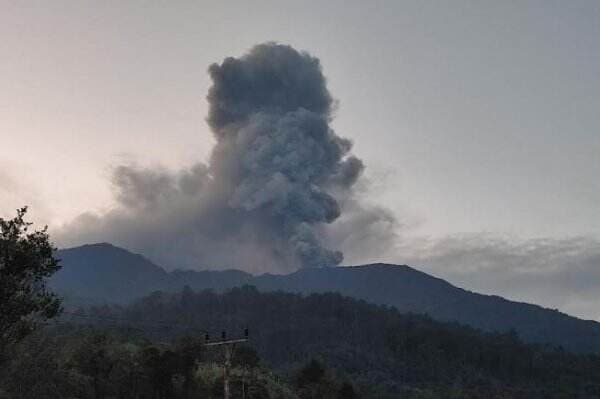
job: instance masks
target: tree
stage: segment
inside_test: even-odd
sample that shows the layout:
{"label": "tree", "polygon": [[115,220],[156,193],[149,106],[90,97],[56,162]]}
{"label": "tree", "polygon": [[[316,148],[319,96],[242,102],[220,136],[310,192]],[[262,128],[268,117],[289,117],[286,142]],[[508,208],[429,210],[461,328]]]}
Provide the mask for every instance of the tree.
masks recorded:
{"label": "tree", "polygon": [[358,395],[354,389],[354,387],[349,383],[343,383],[338,392],[337,397],[339,399],[358,399]]}
{"label": "tree", "polygon": [[23,219],[28,208],[18,209],[16,218],[8,220],[0,218],[0,355],[9,343],[18,342],[34,329],[37,322],[56,316],[60,310],[60,299],[47,289],[45,279],[60,269],[59,261],[53,257],[54,249],[47,233],[47,228],[29,232],[31,224]]}
{"label": "tree", "polygon": [[317,360],[313,359],[300,370],[296,378],[296,383],[298,390],[298,396],[302,399],[333,399],[335,396],[335,382],[330,379],[327,374],[324,366]]}
{"label": "tree", "polygon": [[235,367],[250,368],[254,368],[258,366],[260,362],[259,354],[253,348],[243,345],[236,348],[233,358],[233,364]]}
{"label": "tree", "polygon": [[315,359],[313,359],[299,371],[296,381],[298,387],[303,387],[310,384],[317,384],[322,382],[325,377],[325,369],[321,363]]}

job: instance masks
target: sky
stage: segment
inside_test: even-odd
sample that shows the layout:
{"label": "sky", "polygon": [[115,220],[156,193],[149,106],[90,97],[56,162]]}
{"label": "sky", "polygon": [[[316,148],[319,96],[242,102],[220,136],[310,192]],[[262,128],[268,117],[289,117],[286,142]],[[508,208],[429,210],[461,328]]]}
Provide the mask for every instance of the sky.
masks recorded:
{"label": "sky", "polygon": [[595,1],[388,1],[224,2],[86,1],[20,2],[0,0],[0,164],[0,215],[10,216],[15,208],[27,203],[33,220],[59,232],[82,212],[106,213],[116,206],[111,174],[122,163],[178,170],[208,159],[216,141],[205,120],[209,107],[205,97],[212,83],[206,68],[230,56],[240,57],[256,44],[274,40],[319,57],[331,93],[338,102],[331,127],[354,143],[352,151],[366,164],[363,194],[367,201],[390,210],[399,224],[392,243],[355,254],[347,247],[345,264],[381,261],[408,263],[466,288],[553,307],[582,317],[600,319],[600,179],[600,4]]}

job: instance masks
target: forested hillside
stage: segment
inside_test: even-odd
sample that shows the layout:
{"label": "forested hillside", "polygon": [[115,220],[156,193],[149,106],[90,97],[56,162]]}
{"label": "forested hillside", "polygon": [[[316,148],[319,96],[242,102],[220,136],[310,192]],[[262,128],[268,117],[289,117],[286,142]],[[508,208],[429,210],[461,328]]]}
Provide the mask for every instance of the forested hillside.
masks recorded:
{"label": "forested hillside", "polygon": [[[139,352],[142,338],[164,345],[187,336],[197,343],[204,340],[204,330],[211,330],[216,337],[224,329],[232,336],[240,334],[245,327],[250,328],[251,344],[262,360],[262,364],[280,375],[285,386],[295,387],[299,370],[315,359],[326,368],[330,379],[326,386],[335,387],[325,396],[315,396],[295,389],[300,398],[334,398],[344,382],[351,381],[352,388],[364,398],[448,398],[600,398],[600,359],[592,355],[574,355],[554,347],[523,344],[515,333],[501,334],[485,333],[455,324],[441,323],[420,315],[403,314],[392,308],[373,305],[336,294],[315,294],[307,297],[283,292],[262,293],[248,286],[222,294],[207,291],[196,293],[188,288],[177,294],[155,293],[127,307],[103,306],[86,310],[68,311],[61,322],[92,326],[96,331],[108,330],[121,336],[119,348],[129,348],[122,353],[111,349],[101,349],[102,356],[117,356],[112,361],[121,363],[123,357],[132,361],[131,354]],[[73,332],[63,328],[59,338],[68,342]],[[208,361],[212,355],[200,350],[197,359]],[[198,369],[188,377],[197,382]],[[87,373],[76,366],[77,373]],[[52,339],[58,340],[56,329]],[[95,350],[93,342],[89,350]]]}
{"label": "forested hillside", "polygon": [[55,290],[65,296],[67,303],[75,304],[108,303],[126,304],[156,290],[177,292],[187,285],[195,290],[212,289],[220,292],[249,283],[262,291],[275,291],[279,290],[309,294],[313,293],[336,292],[372,303],[393,306],[400,311],[427,314],[436,320],[457,322],[488,331],[507,332],[514,328],[525,342],[558,344],[569,350],[586,353],[600,353],[600,323],[578,319],[562,313],[535,305],[513,302],[497,296],[482,295],[458,288],[443,280],[418,271],[408,266],[379,264],[351,267],[339,267],[304,269],[288,275],[268,275],[254,276],[238,270],[218,271],[179,271],[167,272],[145,258],[109,244],[95,244],[59,251],[58,255],[62,260],[63,269],[52,278],[51,285]]}

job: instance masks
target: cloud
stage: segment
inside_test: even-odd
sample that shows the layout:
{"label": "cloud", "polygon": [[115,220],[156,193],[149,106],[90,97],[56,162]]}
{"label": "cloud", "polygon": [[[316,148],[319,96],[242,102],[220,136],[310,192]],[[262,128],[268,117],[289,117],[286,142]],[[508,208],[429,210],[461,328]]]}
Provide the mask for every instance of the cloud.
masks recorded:
{"label": "cloud", "polygon": [[[365,164],[351,153],[352,143],[331,129],[335,102],[329,92],[318,59],[287,46],[267,43],[256,46],[240,58],[231,57],[208,68],[213,84],[208,93],[209,111],[207,122],[217,140],[207,164],[199,162],[181,170],[142,167],[131,162],[114,168],[112,178],[115,206],[106,213],[84,213],[55,235],[62,246],[107,241],[144,254],[166,268],[216,269],[237,268],[253,272],[289,272],[298,268],[338,265],[344,258],[344,264],[358,264],[382,261],[409,264],[472,290],[540,304],[585,317],[600,319],[597,303],[600,291],[600,242],[592,238],[545,239],[525,240],[490,234],[466,234],[434,239],[416,237],[410,226],[400,223],[393,213],[372,203],[374,188],[363,175]],[[11,183],[5,176],[2,184],[8,188]]]}
{"label": "cloud", "polygon": [[318,59],[285,45],[267,43],[256,46],[240,58],[230,57],[208,68],[213,83],[208,93],[209,112],[206,120],[216,139],[208,164],[198,163],[184,170],[172,171],[159,168],[145,168],[132,164],[115,167],[112,179],[116,206],[106,214],[83,214],[60,232],[61,243],[68,245],[98,241],[109,241],[143,253],[166,267],[207,268],[234,267],[256,272],[263,271],[285,272],[302,267],[318,267],[338,265],[344,257],[336,246],[353,239],[355,229],[393,222],[392,214],[359,202],[353,188],[364,170],[363,162],[351,154],[352,143],[334,132],[330,126],[334,104]]}
{"label": "cloud", "polygon": [[489,234],[465,234],[436,239],[414,239],[410,242],[403,242],[403,261],[412,264],[465,288],[481,292],[497,294],[513,299],[540,304],[583,317],[600,319],[597,300],[600,296],[600,242],[592,237],[550,238],[522,240],[509,237]]}

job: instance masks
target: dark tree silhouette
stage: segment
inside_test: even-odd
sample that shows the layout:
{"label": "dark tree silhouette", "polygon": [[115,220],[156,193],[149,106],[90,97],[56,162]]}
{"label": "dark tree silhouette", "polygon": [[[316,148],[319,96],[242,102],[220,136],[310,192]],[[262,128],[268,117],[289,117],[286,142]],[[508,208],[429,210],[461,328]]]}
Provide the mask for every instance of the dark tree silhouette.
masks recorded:
{"label": "dark tree silhouette", "polygon": [[321,382],[325,376],[325,370],[322,364],[318,360],[313,359],[305,366],[300,370],[297,379],[297,386],[302,387],[309,384],[313,384]]}
{"label": "dark tree silhouette", "polygon": [[59,261],[53,257],[54,248],[50,242],[46,229],[29,232],[31,224],[23,219],[28,208],[18,209],[16,218],[8,220],[0,218],[0,355],[7,344],[19,341],[34,329],[37,322],[56,316],[60,310],[60,299],[46,288],[45,279],[60,269]]}
{"label": "dark tree silhouette", "polygon": [[343,383],[338,392],[337,397],[339,399],[358,399],[359,397],[352,385],[349,383]]}
{"label": "dark tree silhouette", "polygon": [[259,366],[260,359],[258,353],[252,348],[246,345],[237,347],[234,353],[233,360],[234,366],[240,367],[253,368]]}

